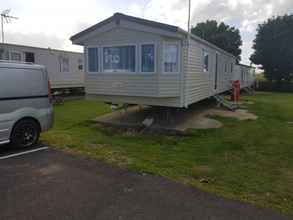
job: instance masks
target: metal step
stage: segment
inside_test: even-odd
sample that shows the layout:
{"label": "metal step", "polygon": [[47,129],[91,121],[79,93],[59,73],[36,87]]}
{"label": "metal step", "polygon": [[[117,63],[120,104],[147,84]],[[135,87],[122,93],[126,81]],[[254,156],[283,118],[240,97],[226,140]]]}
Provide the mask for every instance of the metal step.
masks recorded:
{"label": "metal step", "polygon": [[227,108],[228,109],[232,111],[234,111],[238,108],[237,104],[230,102],[223,97],[224,96],[218,95],[214,95],[213,97],[218,103],[220,105]]}

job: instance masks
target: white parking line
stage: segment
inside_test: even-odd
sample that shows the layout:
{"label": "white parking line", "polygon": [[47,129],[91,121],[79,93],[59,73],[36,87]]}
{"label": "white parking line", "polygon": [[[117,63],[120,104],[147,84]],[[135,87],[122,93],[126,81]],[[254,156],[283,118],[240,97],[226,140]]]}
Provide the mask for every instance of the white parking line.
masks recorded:
{"label": "white parking line", "polygon": [[45,150],[49,148],[47,147],[41,147],[36,149],[35,149],[22,152],[18,153],[12,154],[5,156],[0,157],[0,160],[8,159],[10,158],[17,157],[22,155],[29,154],[35,152]]}

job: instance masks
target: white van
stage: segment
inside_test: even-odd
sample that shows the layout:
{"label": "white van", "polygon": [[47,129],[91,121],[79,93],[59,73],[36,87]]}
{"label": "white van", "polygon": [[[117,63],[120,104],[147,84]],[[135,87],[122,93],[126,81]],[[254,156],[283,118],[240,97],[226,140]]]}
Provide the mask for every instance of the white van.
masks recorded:
{"label": "white van", "polygon": [[50,85],[47,72],[44,66],[29,64],[13,63],[1,62],[0,60],[0,145],[10,143],[14,146],[23,148],[35,145],[38,141],[40,133],[47,130],[53,126],[53,109],[51,101],[50,89]]}

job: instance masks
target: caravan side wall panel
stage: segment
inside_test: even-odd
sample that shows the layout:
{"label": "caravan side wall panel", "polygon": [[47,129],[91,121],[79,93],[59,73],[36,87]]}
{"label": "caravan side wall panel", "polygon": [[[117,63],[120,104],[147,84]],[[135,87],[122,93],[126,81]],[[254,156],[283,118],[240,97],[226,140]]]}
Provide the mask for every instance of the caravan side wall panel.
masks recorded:
{"label": "caravan side wall panel", "polygon": [[[161,75],[161,66],[162,44],[163,40],[160,35],[139,31],[135,31],[124,27],[116,28],[97,36],[92,36],[85,42],[85,60],[86,56],[87,47],[94,46],[99,47],[100,65],[102,62],[102,49],[104,46],[135,45],[137,46],[136,61],[137,59],[136,71],[132,73],[107,73],[100,71],[96,73],[90,73],[86,71],[85,83],[86,85],[86,93],[90,96],[94,96],[104,101],[112,102],[127,103],[164,106],[180,107],[180,96],[178,75]],[[155,73],[140,73],[140,45],[145,43],[154,43],[156,47],[156,69]]]}
{"label": "caravan side wall panel", "polygon": [[[65,88],[80,87],[84,87],[84,70],[78,70],[79,60],[81,60],[83,65],[83,58],[84,58],[82,53],[78,53],[56,50],[52,50],[48,49],[25,46],[5,44],[0,44],[0,47],[9,52],[16,52],[21,54],[21,61],[25,61],[25,52],[30,52],[34,53],[35,57],[35,63],[46,66],[52,86],[52,88]],[[69,59],[69,72],[64,72],[60,71],[60,57],[65,57]]]}
{"label": "caravan side wall panel", "polygon": [[[209,97],[213,95],[227,91],[231,88],[231,80],[232,74],[230,70],[232,63],[235,64],[235,59],[205,45],[191,39],[189,53],[189,58],[187,47],[184,48],[184,64],[185,66],[184,71],[186,80],[185,91],[185,103],[189,105]],[[203,50],[209,54],[209,71],[204,73],[203,69]],[[216,54],[218,54],[218,58],[217,73],[217,87],[215,90],[216,77],[215,79],[216,65]],[[225,63],[227,66],[227,71],[225,71]]]}

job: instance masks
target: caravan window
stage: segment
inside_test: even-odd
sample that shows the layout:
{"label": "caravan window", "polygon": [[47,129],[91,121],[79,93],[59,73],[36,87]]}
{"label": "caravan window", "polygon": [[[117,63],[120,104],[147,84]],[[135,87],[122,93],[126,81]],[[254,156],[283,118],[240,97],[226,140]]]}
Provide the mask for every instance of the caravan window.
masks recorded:
{"label": "caravan window", "polygon": [[83,60],[82,59],[78,59],[78,70],[82,71],[83,69]]}
{"label": "caravan window", "polygon": [[106,72],[124,72],[122,73],[129,72],[135,72],[136,52],[136,47],[134,46],[118,46],[114,47],[104,47],[103,50],[103,71]]}
{"label": "caravan window", "polygon": [[164,44],[163,55],[163,64],[164,72],[167,73],[178,73],[179,71],[179,48],[178,44],[166,43],[168,44]]}
{"label": "caravan window", "polygon": [[25,52],[25,62],[34,63],[35,63],[35,54],[31,52]]}
{"label": "caravan window", "polygon": [[21,61],[21,54],[16,52],[11,52],[11,60],[16,61]]}
{"label": "caravan window", "polygon": [[209,55],[207,51],[203,50],[203,70],[204,72],[208,72],[209,70]]}
{"label": "caravan window", "polygon": [[141,46],[141,72],[155,72],[155,48],[154,44],[146,44]]}
{"label": "caravan window", "polygon": [[62,57],[64,58],[61,59],[61,69],[60,67],[61,72],[69,72],[69,58]]}
{"label": "caravan window", "polygon": [[0,51],[0,60],[9,60],[9,52],[4,50],[4,49],[1,48]]}
{"label": "caravan window", "polygon": [[0,48],[0,60],[4,60],[4,51],[5,53],[4,49]]}
{"label": "caravan window", "polygon": [[99,72],[99,61],[98,48],[88,48],[88,72]]}

